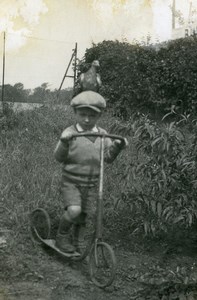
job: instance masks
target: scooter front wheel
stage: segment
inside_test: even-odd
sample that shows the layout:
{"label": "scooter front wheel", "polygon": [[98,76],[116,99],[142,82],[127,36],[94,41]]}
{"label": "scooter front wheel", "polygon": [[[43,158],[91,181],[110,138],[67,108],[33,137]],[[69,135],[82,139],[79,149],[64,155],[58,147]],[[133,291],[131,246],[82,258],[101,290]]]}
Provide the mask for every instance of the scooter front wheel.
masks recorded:
{"label": "scooter front wheel", "polygon": [[45,210],[41,208],[37,208],[31,213],[30,218],[30,230],[31,238],[34,243],[40,244],[43,242],[40,240],[49,238],[50,234],[51,227],[49,215],[48,214]]}
{"label": "scooter front wheel", "polygon": [[116,260],[114,252],[110,245],[104,242],[96,242],[93,246],[90,253],[89,260],[89,265],[90,275],[91,279],[95,285],[96,285],[103,288],[108,286],[111,285],[115,277],[116,271]]}

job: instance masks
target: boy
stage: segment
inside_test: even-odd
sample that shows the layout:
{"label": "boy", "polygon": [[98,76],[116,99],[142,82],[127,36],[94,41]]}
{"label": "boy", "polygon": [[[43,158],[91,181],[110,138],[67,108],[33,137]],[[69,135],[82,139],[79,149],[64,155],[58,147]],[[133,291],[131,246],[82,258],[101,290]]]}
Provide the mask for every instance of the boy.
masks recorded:
{"label": "boy", "polygon": [[[96,185],[99,179],[100,145],[100,137],[83,137],[73,138],[73,135],[82,132],[93,132],[106,133],[106,131],[96,125],[101,115],[102,111],[106,106],[106,100],[99,94],[92,91],[85,91],[72,98],[71,105],[74,109],[76,124],[69,127],[64,130],[61,136],[64,140],[64,142],[59,140],[54,153],[56,159],[63,164],[62,181],[62,189],[65,206],[65,211],[60,220],[56,241],[56,246],[61,250],[68,253],[73,253],[76,249],[80,252],[80,248],[83,248],[83,240],[85,232],[86,216],[91,213],[91,204],[93,204],[96,197]],[[121,143],[119,140],[111,141],[111,139],[105,138],[105,151],[104,156],[105,161],[111,163],[125,146],[127,142],[125,138],[125,143]],[[75,245],[72,243],[69,231],[74,224],[74,233]]]}

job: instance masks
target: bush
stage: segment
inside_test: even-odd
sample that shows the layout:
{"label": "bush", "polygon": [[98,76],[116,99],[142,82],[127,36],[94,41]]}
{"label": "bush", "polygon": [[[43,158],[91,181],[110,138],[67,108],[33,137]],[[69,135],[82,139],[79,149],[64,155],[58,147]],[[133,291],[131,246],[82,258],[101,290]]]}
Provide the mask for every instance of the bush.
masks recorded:
{"label": "bush", "polygon": [[193,130],[188,131],[187,126],[190,128],[189,120],[185,118],[182,120],[186,123],[182,129],[182,122],[177,123],[173,122],[167,124],[163,123],[159,124],[149,118],[145,115],[141,115],[133,121],[121,126],[120,130],[116,129],[120,126],[115,126],[113,130],[132,136],[132,141],[135,145],[137,153],[135,159],[130,159],[124,166],[124,185],[122,188],[122,202],[129,208],[131,215],[131,219],[137,219],[137,227],[143,226],[146,234],[150,233],[155,234],[164,231],[168,231],[176,227],[183,228],[190,227],[196,221],[197,215],[197,182],[196,165],[197,161],[196,150],[197,145],[196,140],[196,135],[197,123],[193,121]]}
{"label": "bush", "polygon": [[155,46],[144,47],[138,44],[132,45],[126,42],[112,41],[104,41],[101,43],[95,44],[90,48],[86,50],[84,64],[88,64],[97,58],[100,62],[101,66],[100,72],[103,84],[101,92],[108,100],[108,104],[112,107],[115,115],[124,118],[129,118],[133,112],[139,111],[147,113],[148,112],[155,116],[164,115],[173,106],[178,113],[190,113],[196,116],[197,110],[197,84],[196,79],[197,53],[196,51],[197,41],[196,37],[188,37],[190,38],[181,39]]}

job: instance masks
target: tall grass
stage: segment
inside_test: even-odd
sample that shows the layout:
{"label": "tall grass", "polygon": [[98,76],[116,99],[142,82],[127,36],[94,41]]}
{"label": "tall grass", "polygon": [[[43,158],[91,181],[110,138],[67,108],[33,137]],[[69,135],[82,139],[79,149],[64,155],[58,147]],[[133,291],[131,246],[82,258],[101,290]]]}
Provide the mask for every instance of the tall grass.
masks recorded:
{"label": "tall grass", "polygon": [[6,129],[2,128],[0,140],[1,154],[1,178],[0,182],[1,204],[1,210],[6,211],[2,218],[4,224],[2,225],[14,230],[20,231],[20,229],[26,227],[28,220],[28,214],[36,207],[41,206],[49,209],[53,209],[58,206],[59,198],[59,191],[58,186],[60,169],[53,156],[54,147],[63,128],[72,123],[72,115],[63,111],[55,111],[49,108],[44,108],[32,111],[28,111],[15,115],[15,124]]}
{"label": "tall grass", "polygon": [[[75,122],[72,110],[68,107],[65,111],[61,108],[54,109],[51,107],[44,107],[30,111],[20,112],[15,114],[11,112],[7,113],[7,118],[1,126],[0,149],[1,178],[0,181],[0,204],[2,215],[0,227],[10,229],[19,234],[26,232],[27,227],[29,220],[29,215],[32,210],[38,207],[43,207],[48,211],[52,219],[57,219],[63,208],[63,204],[60,191],[61,167],[59,163],[55,161],[53,154],[55,146],[62,131],[68,126]],[[117,178],[119,171],[119,166],[121,159],[113,169],[107,165],[105,185],[105,191],[106,207],[113,207],[114,199],[117,198],[120,192],[119,186],[110,178]],[[104,115],[100,122],[100,126],[109,129],[112,121]]]}
{"label": "tall grass", "polygon": [[[74,117],[71,108],[65,110],[48,106],[36,109],[32,111],[21,112],[16,114],[9,112],[6,118],[0,125],[1,130],[0,143],[0,166],[1,170],[0,187],[0,209],[2,213],[0,228],[12,229],[16,234],[26,234],[30,211],[38,207],[42,207],[46,209],[55,223],[64,208],[60,191],[61,165],[55,161],[53,154],[55,146],[62,131],[68,126],[74,123]],[[184,226],[184,219],[182,215],[182,207],[177,209],[178,194],[171,194],[168,187],[170,183],[166,181],[161,183],[159,189],[155,190],[154,186],[168,170],[168,165],[164,166],[159,156],[161,151],[156,149],[154,140],[158,141],[158,135],[164,135],[155,122],[150,129],[144,119],[131,120],[125,124],[116,120],[107,113],[105,113],[98,124],[110,132],[126,135],[130,142],[127,150],[122,152],[113,164],[105,166],[104,195],[104,202],[106,217],[105,224],[110,232],[125,231],[131,234],[138,234],[144,230],[148,235],[164,229],[163,223],[168,222],[169,226],[177,226],[177,220]],[[191,208],[192,218],[189,225],[193,224],[196,214],[195,203],[191,204],[191,197],[197,192],[194,180],[192,194],[188,189],[187,207]],[[188,152],[188,157],[192,162],[192,168],[189,174],[195,179],[195,158]],[[177,181],[172,186],[180,185],[178,165],[173,166],[173,171]],[[171,162],[172,157],[169,151],[162,150],[162,157]],[[166,207],[170,207],[171,217],[169,221],[164,214]],[[151,225],[153,230],[147,230],[147,217],[151,220]],[[140,155],[135,145],[141,146]],[[178,141],[177,147],[182,146],[182,141]],[[157,164],[157,173],[155,176],[155,164]],[[172,127],[174,134],[177,128]],[[152,136],[148,135],[151,128]],[[152,220],[156,220],[153,227]],[[142,135],[146,132],[146,138]],[[183,149],[187,154],[187,149]],[[184,190],[187,191],[187,185]]]}

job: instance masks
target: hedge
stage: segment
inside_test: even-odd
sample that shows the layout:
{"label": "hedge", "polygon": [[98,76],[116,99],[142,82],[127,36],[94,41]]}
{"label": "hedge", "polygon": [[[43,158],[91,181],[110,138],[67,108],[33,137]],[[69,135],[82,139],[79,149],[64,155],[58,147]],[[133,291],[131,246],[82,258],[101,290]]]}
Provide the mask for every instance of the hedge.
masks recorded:
{"label": "hedge", "polygon": [[93,46],[86,50],[83,63],[81,64],[81,68],[90,63],[95,59],[99,60],[101,65],[100,72],[103,84],[102,88],[100,92],[108,99],[109,105],[113,108],[116,115],[128,118],[134,111],[149,112],[156,115],[166,114],[173,107],[177,113],[197,114],[197,110],[196,106],[197,102],[197,40],[195,36],[176,40],[157,45],[145,46],[138,44],[132,45],[127,42],[111,41],[104,41],[100,43],[91,45]]}

